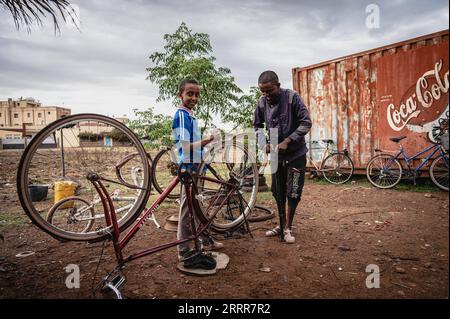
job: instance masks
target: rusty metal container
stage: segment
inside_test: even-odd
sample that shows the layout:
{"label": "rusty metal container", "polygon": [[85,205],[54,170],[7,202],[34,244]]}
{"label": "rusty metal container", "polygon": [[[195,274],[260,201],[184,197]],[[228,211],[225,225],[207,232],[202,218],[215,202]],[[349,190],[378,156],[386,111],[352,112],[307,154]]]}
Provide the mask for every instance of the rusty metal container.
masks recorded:
{"label": "rusty metal container", "polygon": [[432,125],[448,111],[449,92],[449,56],[448,51],[449,29],[431,34],[309,66],[293,69],[293,87],[301,95],[311,114],[313,126],[307,139],[311,146],[311,141],[323,139],[333,139],[339,148],[348,150],[357,170],[362,173],[368,161],[375,153],[375,148],[395,152],[399,146],[388,137],[407,136],[402,142],[409,155],[415,154],[431,143],[426,136]]}

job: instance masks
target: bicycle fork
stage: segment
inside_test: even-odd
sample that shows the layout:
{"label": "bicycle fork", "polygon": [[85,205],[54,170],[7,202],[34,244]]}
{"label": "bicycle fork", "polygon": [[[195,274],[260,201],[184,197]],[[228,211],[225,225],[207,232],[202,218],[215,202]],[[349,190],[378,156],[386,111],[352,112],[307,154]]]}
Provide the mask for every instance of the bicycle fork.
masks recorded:
{"label": "bicycle fork", "polygon": [[112,232],[108,232],[112,240],[118,265],[112,272],[105,276],[97,286],[95,290],[99,288],[103,290],[109,288],[116,295],[117,299],[122,299],[122,295],[119,290],[122,285],[126,282],[126,278],[122,271],[124,268],[124,260],[119,241],[120,232],[117,220],[117,216],[114,208],[113,201],[102,183],[98,174],[93,173],[89,173],[87,178],[94,186],[101,200],[103,207],[107,227],[112,227]]}

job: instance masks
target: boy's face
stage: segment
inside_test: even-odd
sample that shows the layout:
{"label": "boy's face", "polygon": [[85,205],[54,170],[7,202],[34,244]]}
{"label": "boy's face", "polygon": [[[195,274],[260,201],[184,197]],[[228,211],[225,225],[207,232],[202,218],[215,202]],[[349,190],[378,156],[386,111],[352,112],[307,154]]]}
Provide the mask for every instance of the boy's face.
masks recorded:
{"label": "boy's face", "polygon": [[185,86],[183,91],[179,96],[182,100],[182,105],[190,109],[193,109],[196,104],[197,104],[200,97],[200,89],[199,85],[193,84],[188,82]]}
{"label": "boy's face", "polygon": [[280,93],[280,83],[267,82],[265,83],[259,83],[258,85],[261,92],[263,96],[265,96],[270,104],[275,104],[279,101]]}

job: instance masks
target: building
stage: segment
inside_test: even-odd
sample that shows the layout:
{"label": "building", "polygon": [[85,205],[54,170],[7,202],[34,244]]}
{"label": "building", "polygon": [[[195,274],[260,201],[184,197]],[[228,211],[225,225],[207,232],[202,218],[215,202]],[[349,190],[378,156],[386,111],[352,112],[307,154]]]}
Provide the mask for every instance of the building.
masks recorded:
{"label": "building", "polygon": [[[54,106],[42,106],[40,102],[32,98],[21,99],[17,100],[9,99],[6,101],[0,101],[0,149],[22,149],[29,140],[42,129],[49,124],[65,116],[71,115],[71,109]],[[111,138],[112,127],[99,123],[83,122],[70,129],[65,130],[64,140],[67,147],[93,147],[119,145],[124,144]],[[60,144],[60,136],[57,136],[55,141],[48,140],[44,147],[54,147]],[[125,124],[130,120],[126,117],[112,117],[118,121]]]}
{"label": "building", "polygon": [[17,144],[24,144],[23,137],[31,138],[41,129],[50,123],[58,119],[71,114],[71,110],[68,108],[64,108],[56,106],[42,106],[41,103],[32,98],[21,98],[18,100],[14,100],[10,98],[6,101],[0,101],[0,139],[2,140],[3,148],[10,148],[7,146],[11,144],[11,148],[18,148]]}

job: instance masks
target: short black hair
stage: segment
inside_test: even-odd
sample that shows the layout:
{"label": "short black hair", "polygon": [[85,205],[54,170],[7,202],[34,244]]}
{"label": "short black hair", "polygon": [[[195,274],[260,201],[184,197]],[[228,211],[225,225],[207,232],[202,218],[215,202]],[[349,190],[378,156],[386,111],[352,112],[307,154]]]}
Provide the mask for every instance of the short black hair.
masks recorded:
{"label": "short black hair", "polygon": [[199,82],[197,80],[190,78],[186,78],[181,81],[179,85],[179,94],[182,94],[185,88],[186,84],[192,84],[199,85]]}
{"label": "short black hair", "polygon": [[262,73],[261,74],[258,79],[258,84],[267,83],[272,83],[277,84],[279,83],[279,79],[276,73],[273,71],[267,70],[269,71],[265,71]]}

